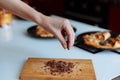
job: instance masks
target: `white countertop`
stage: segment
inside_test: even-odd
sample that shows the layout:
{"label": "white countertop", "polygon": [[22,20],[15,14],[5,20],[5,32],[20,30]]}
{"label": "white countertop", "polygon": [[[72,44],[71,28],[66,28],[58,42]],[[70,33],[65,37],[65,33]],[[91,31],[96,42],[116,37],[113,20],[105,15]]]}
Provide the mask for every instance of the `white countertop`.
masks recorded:
{"label": "white countertop", "polygon": [[[11,38],[9,37],[10,35],[7,31],[6,36],[8,37],[3,36],[3,34],[0,34],[0,80],[19,80],[19,76],[22,68],[24,64],[28,57],[47,58],[65,58],[84,59],[92,59],[93,64],[95,71],[97,80],[110,80],[115,77],[119,75],[120,75],[120,55],[110,51],[105,51],[94,54],[91,53],[76,47],[72,47],[72,49],[68,51],[69,50],[64,50],[60,44],[57,39],[41,39],[29,37],[27,34],[27,29],[33,25],[35,25],[35,23],[29,21],[19,20],[14,19],[12,22],[11,31]],[[77,28],[76,36],[81,33],[89,31],[105,30],[104,29],[79,22],[71,20],[70,19],[71,24],[75,27]],[[0,29],[0,33],[3,33],[2,29],[1,31]]]}

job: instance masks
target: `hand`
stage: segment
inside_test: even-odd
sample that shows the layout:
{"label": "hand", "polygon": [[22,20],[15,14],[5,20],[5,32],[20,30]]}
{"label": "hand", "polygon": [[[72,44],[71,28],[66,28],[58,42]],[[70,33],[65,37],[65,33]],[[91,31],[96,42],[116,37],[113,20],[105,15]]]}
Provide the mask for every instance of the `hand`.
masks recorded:
{"label": "hand", "polygon": [[[69,20],[61,18],[54,18],[45,16],[47,17],[45,18],[44,18],[41,25],[47,30],[55,35],[55,36],[60,42],[64,48],[64,49],[68,49],[66,48],[70,49],[71,47],[72,45],[73,47],[74,42],[75,34],[72,27],[71,26]],[[67,35],[67,41],[65,38]]]}
{"label": "hand", "polygon": [[[34,9],[20,0],[0,0],[0,7],[4,8],[23,18],[29,20],[36,22],[37,24],[42,26],[47,30],[54,34],[59,41],[60,41],[62,45],[66,50],[67,47],[69,50],[74,43],[74,39],[75,35],[73,30],[69,22],[69,20],[61,18],[54,18],[46,16],[39,12]],[[68,38],[68,39],[66,42],[65,37],[66,35]],[[7,4],[8,3],[10,4]]]}

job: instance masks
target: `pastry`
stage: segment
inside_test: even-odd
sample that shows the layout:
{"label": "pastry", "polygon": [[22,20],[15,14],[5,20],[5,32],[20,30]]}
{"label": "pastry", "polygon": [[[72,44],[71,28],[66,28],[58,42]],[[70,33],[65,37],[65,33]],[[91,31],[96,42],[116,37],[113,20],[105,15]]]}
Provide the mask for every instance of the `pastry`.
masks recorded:
{"label": "pastry", "polygon": [[95,48],[100,48],[100,42],[104,42],[105,41],[111,36],[110,32],[98,32],[94,33],[88,34],[83,35],[83,37],[84,43],[90,46],[97,47]]}
{"label": "pastry", "polygon": [[100,45],[101,48],[108,49],[116,49],[120,48],[120,35],[118,35],[118,36],[113,38],[109,38],[107,41]]}
{"label": "pastry", "polygon": [[36,35],[38,36],[47,38],[48,37],[55,37],[53,34],[47,31],[42,27],[41,26],[37,26],[36,29]]}

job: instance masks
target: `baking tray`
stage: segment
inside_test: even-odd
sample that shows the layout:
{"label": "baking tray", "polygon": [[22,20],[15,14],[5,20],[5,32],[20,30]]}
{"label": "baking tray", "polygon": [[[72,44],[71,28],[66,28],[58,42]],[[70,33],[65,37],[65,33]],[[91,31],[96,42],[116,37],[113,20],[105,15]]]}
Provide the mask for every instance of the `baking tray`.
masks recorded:
{"label": "baking tray", "polygon": [[[34,25],[30,27],[27,29],[27,31],[28,35],[35,38],[50,39],[56,38],[54,37],[42,37],[38,35],[36,35],[36,27],[39,25]],[[77,30],[74,26],[73,26],[72,26],[75,33]]]}
{"label": "baking tray", "polygon": [[[83,35],[88,34],[99,32],[100,31],[93,31],[89,32],[86,32],[78,35],[76,38],[74,46],[79,47],[77,48],[81,48],[85,50],[95,54],[96,53],[106,50],[111,50],[109,51],[115,52],[119,54],[120,54],[120,51],[119,53],[118,49],[114,50],[108,49],[103,49],[97,48],[90,46],[89,46],[85,44],[84,45],[84,41],[82,37]],[[109,32],[111,33],[111,37],[115,37],[120,33]]]}
{"label": "baking tray", "polygon": [[120,75],[116,77],[111,80],[120,80]]}

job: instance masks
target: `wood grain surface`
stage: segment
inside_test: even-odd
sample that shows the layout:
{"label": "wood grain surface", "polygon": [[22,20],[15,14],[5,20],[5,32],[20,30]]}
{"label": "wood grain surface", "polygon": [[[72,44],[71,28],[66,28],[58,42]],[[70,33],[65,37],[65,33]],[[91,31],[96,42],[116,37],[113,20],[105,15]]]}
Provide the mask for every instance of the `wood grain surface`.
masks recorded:
{"label": "wood grain surface", "polygon": [[[28,59],[23,67],[23,68],[20,75],[20,80],[96,80],[96,78],[94,68],[92,62],[92,60],[88,59],[70,59],[54,58],[28,58]],[[49,72],[51,71],[44,68],[46,68],[45,65],[46,61],[47,62],[51,60],[60,61],[68,62],[68,63],[70,62],[74,64],[75,65],[72,72],[70,73],[65,73],[53,75]]]}

